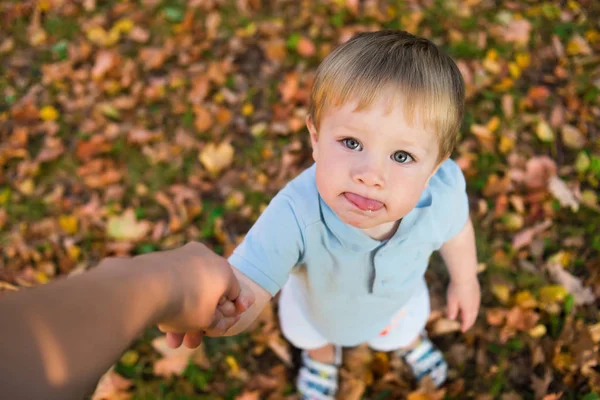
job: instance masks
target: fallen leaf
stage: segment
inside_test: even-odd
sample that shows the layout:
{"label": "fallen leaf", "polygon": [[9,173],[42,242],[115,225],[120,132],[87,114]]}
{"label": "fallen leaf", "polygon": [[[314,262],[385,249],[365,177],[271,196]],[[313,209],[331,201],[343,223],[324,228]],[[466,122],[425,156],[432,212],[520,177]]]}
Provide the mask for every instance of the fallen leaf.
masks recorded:
{"label": "fallen leaf", "polygon": [[588,42],[580,34],[575,34],[568,43],[566,50],[569,55],[592,55],[592,50]]}
{"label": "fallen leaf", "polygon": [[54,121],[58,119],[59,115],[59,114],[55,107],[51,106],[45,106],[39,111],[39,115],[42,120],[47,121]]}
{"label": "fallen leaf", "polygon": [[305,37],[301,37],[297,45],[296,50],[301,56],[308,57],[312,56],[315,54],[316,50],[314,43],[307,38]]}
{"label": "fallen leaf", "polygon": [[564,287],[574,298],[576,306],[577,305],[593,304],[596,299],[594,294],[589,287],[584,287],[582,281],[568,272],[558,263],[548,263],[547,268],[551,277],[558,283]]}
{"label": "fallen leaf", "polygon": [[444,335],[450,333],[460,331],[461,327],[461,323],[458,321],[445,318],[439,318],[434,324],[431,333],[432,336]]}
{"label": "fallen leaf", "polygon": [[126,400],[132,398],[132,393],[126,391],[133,385],[132,381],[124,378],[115,372],[113,366],[111,369],[104,374],[100,379],[98,384],[90,400]]}
{"label": "fallen leaf", "polygon": [[196,350],[194,349],[188,349],[185,345],[175,349],[168,347],[166,340],[166,336],[161,336],[156,338],[152,342],[152,347],[162,355],[163,357],[154,363],[153,371],[154,375],[165,377],[171,377],[172,375],[179,376],[184,372]]}
{"label": "fallen leaf", "polygon": [[579,202],[575,198],[574,194],[571,190],[562,179],[555,175],[549,178],[549,190],[553,195],[560,203],[564,207],[570,207],[573,212],[577,212],[579,208]]}
{"label": "fallen leaf", "polygon": [[213,123],[213,118],[209,110],[204,107],[199,105],[194,105],[194,111],[195,117],[194,124],[197,130],[201,132],[206,131],[212,127]]}
{"label": "fallen leaf", "polygon": [[554,141],[554,134],[551,127],[550,126],[545,120],[541,120],[537,123],[536,128],[536,134],[539,139],[543,142],[547,142],[546,143]]}
{"label": "fallen leaf", "polygon": [[503,32],[504,33],[503,37],[505,41],[510,42],[516,43],[520,45],[526,45],[529,41],[531,29],[531,24],[528,20],[524,19],[514,19],[508,23]]}
{"label": "fallen leaf", "polygon": [[138,240],[144,237],[150,229],[150,223],[146,221],[137,221],[133,209],[128,209],[120,216],[114,216],[109,218],[107,225],[107,235],[111,238],[126,241],[133,241]]}
{"label": "fallen leaf", "polygon": [[586,138],[581,131],[580,131],[575,127],[567,124],[563,126],[561,131],[562,135],[561,136],[564,143],[568,148],[573,149],[579,149],[583,148],[586,144]]}
{"label": "fallen leaf", "polygon": [[232,145],[228,142],[223,142],[219,144],[211,143],[204,146],[199,155],[199,159],[205,168],[212,174],[217,174],[231,165],[233,161],[234,149]]}
{"label": "fallen leaf", "polygon": [[94,80],[99,80],[103,79],[108,72],[116,68],[120,64],[119,59],[119,55],[115,51],[109,50],[101,50],[97,53],[94,65],[91,72],[91,75]]}
{"label": "fallen leaf", "polygon": [[527,246],[532,243],[534,236],[540,233],[549,228],[553,223],[549,220],[545,220],[545,221],[533,227],[527,228],[514,235],[512,242],[512,246],[515,251]]}
{"label": "fallen leaf", "polygon": [[551,176],[557,175],[557,167],[555,161],[546,156],[534,156],[527,161],[524,181],[527,187],[531,189],[541,189],[546,187]]}
{"label": "fallen leaf", "polygon": [[535,327],[540,317],[535,311],[528,309],[524,309],[520,307],[513,307],[508,313],[506,319],[507,325],[521,331],[528,331]]}

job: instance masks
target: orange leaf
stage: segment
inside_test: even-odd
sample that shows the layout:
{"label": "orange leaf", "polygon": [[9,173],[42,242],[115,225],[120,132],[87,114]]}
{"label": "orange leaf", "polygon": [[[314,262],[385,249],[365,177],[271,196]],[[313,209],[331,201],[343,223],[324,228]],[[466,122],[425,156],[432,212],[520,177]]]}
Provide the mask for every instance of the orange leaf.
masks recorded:
{"label": "orange leaf", "polygon": [[206,131],[212,127],[213,123],[213,118],[210,112],[205,107],[198,105],[194,106],[195,119],[194,123],[197,130],[202,132]]}

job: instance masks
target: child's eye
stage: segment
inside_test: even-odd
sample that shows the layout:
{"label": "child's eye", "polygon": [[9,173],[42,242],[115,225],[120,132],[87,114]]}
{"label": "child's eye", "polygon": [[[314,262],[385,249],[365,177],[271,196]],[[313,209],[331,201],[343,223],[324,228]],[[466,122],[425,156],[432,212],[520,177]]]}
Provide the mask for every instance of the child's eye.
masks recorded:
{"label": "child's eye", "polygon": [[360,151],[362,149],[361,145],[356,139],[350,138],[346,138],[341,140],[342,144],[349,149],[354,150],[358,150]]}
{"label": "child's eye", "polygon": [[411,155],[404,151],[398,151],[393,154],[391,158],[395,161],[399,163],[405,163],[409,161],[414,158]]}

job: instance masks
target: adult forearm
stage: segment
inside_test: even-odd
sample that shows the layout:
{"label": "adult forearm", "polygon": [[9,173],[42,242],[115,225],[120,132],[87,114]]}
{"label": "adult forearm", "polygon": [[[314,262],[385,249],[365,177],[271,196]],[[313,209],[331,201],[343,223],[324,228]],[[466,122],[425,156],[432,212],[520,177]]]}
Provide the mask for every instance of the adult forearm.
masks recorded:
{"label": "adult forearm", "polygon": [[463,228],[457,235],[447,242],[441,247],[440,252],[449,272],[451,280],[455,282],[462,282],[476,277],[477,273],[477,261],[474,230],[470,219]]}
{"label": "adult forearm", "polygon": [[132,259],[108,259],[90,272],[75,277],[63,279],[43,287],[25,290],[0,297],[0,386],[4,395],[12,399],[79,399],[94,386],[101,374],[106,371],[128,344],[143,331],[145,327],[157,321],[166,310],[169,297],[165,284],[160,282],[161,277],[139,270],[144,267],[141,262],[132,263]]}

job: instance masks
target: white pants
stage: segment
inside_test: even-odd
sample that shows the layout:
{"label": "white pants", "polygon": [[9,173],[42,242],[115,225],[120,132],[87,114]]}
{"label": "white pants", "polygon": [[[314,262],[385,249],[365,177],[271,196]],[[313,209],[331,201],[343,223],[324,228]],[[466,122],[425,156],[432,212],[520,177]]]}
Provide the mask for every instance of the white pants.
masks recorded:
{"label": "white pants", "polygon": [[[393,318],[385,329],[377,336],[367,341],[368,345],[374,350],[387,352],[403,348],[409,345],[423,331],[429,316],[430,310],[429,293],[426,285],[423,280],[423,287],[416,290],[414,295],[409,301]],[[296,282],[291,282],[292,278],[282,288],[279,301],[279,316],[282,333],[286,339],[298,348],[306,350],[319,348],[329,344],[328,340],[320,334],[314,326],[299,294]]]}

